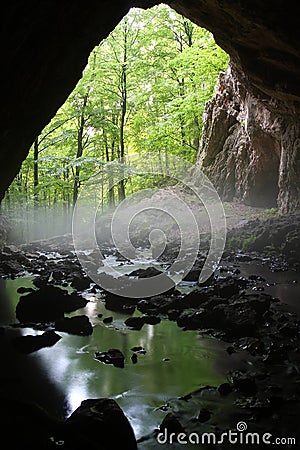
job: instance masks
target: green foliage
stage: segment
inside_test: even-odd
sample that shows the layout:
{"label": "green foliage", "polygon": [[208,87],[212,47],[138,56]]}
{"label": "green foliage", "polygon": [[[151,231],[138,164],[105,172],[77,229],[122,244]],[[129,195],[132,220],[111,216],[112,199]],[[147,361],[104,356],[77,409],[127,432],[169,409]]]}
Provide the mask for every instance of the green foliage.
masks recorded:
{"label": "green foliage", "polygon": [[279,212],[278,208],[272,207],[274,208],[267,209],[265,212],[266,218],[270,218],[277,217],[279,216]]}
{"label": "green foliage", "polygon": [[244,239],[244,240],[242,244],[242,249],[244,250],[248,250],[252,243],[254,243],[256,241],[256,237],[255,235],[251,235]]}
{"label": "green foliage", "polygon": [[[79,190],[94,172],[122,155],[129,157],[132,152],[158,152],[163,166],[167,164],[169,153],[181,156],[192,162],[195,161],[202,128],[202,116],[206,102],[213,94],[218,74],[226,69],[228,57],[216,44],[211,34],[176,13],[163,4],[147,10],[132,9],[105,41],[95,48],[91,54],[83,76],[70,96],[51,121],[37,138],[20,172],[9,189],[3,205],[8,209],[23,202],[34,205],[47,206],[61,204],[66,211],[70,212]],[[151,186],[160,186],[171,182],[161,177],[133,177],[124,185],[127,193]],[[107,202],[117,202],[117,191],[112,188]]]}

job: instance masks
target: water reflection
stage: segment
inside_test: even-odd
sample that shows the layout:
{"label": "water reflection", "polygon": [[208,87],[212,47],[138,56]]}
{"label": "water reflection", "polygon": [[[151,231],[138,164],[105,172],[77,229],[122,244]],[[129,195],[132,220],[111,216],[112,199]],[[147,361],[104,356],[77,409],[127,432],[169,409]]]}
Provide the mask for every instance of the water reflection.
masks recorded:
{"label": "water reflection", "polygon": [[[58,333],[63,337],[54,347],[42,349],[23,358],[23,364],[32,363],[40,369],[29,376],[25,381],[33,386],[37,377],[45,380],[43,399],[37,399],[42,402],[42,406],[46,408],[52,394],[51,383],[63,393],[62,397],[58,396],[56,410],[59,416],[68,416],[80,405],[81,401],[87,398],[108,397],[115,398],[126,414],[134,427],[137,437],[147,433],[159,424],[163,415],[157,408],[170,399],[183,395],[205,384],[217,385],[225,380],[227,371],[235,362],[240,364],[239,356],[235,355],[229,356],[225,351],[226,344],[208,338],[204,338],[194,331],[181,331],[174,322],[164,321],[157,325],[146,325],[139,331],[127,329],[124,322],[128,316],[106,310],[101,298],[96,295],[88,295],[89,302],[86,308],[77,311],[71,315],[85,314],[89,316],[94,328],[93,335],[84,337]],[[2,301],[9,301],[11,306],[5,318],[6,323],[15,321],[14,310],[19,296],[16,291],[19,286],[30,286],[32,278],[9,280],[2,284]],[[106,351],[111,348],[121,349],[125,356],[125,365],[124,369],[104,364],[94,358],[95,351]],[[131,360],[132,348],[137,346],[145,347],[146,354],[138,354],[138,362],[134,365]],[[103,318],[113,315],[113,323],[106,326],[103,322]],[[35,334],[32,329],[24,329],[21,334]],[[104,315],[100,320],[99,314]],[[50,384],[45,381],[50,380]]]}
{"label": "water reflection", "polygon": [[273,272],[266,266],[259,263],[250,262],[252,263],[240,263],[239,267],[243,276],[257,275],[263,277],[265,281],[258,283],[264,290],[264,292],[269,294],[279,299],[283,304],[287,305],[289,310],[296,313],[300,316],[300,301],[299,294],[300,276],[299,272],[293,271],[292,270],[281,272]]}

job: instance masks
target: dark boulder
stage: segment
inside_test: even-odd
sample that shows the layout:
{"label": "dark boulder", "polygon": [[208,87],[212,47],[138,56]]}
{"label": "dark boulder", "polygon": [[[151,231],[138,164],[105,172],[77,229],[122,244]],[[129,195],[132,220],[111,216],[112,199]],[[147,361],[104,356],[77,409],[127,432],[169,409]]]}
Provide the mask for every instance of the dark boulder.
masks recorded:
{"label": "dark boulder", "polygon": [[92,281],[89,277],[84,276],[80,274],[73,274],[75,275],[71,275],[72,280],[71,282],[71,286],[75,288],[77,290],[82,291],[89,288]]}
{"label": "dark boulder", "polygon": [[16,308],[16,317],[21,323],[38,322],[49,322],[54,321],[63,317],[65,312],[67,313],[85,307],[88,301],[73,293],[69,295],[67,291],[51,285],[45,285],[39,289],[24,296],[21,296]]}
{"label": "dark boulder", "polygon": [[181,297],[176,295],[171,296],[165,295],[159,295],[151,297],[139,301],[137,307],[138,310],[149,315],[162,314],[166,314],[170,310],[177,310],[181,311],[186,308],[186,304],[185,299]]}
{"label": "dark boulder", "polygon": [[140,330],[143,326],[145,323],[145,321],[143,317],[130,317],[124,321],[126,326],[131,328],[135,330]]}
{"label": "dark boulder", "polygon": [[86,450],[95,449],[112,449],[137,450],[137,445],[134,432],[128,420],[120,407],[113,399],[100,398],[98,399],[92,399],[84,400],[79,407],[71,415],[66,422],[67,435],[65,441],[68,448],[76,449],[80,448]]}
{"label": "dark boulder", "polygon": [[27,354],[37,351],[45,347],[50,347],[56,344],[62,337],[57,334],[51,330],[50,331],[46,331],[41,335],[28,335],[15,337],[12,342],[15,347],[19,352]]}
{"label": "dark boulder", "polygon": [[116,367],[120,368],[124,368],[124,364],[125,358],[123,354],[120,350],[116,349],[109,349],[108,351],[100,352],[96,352],[95,354],[95,358],[100,361],[106,364],[110,364]]}
{"label": "dark boulder", "polygon": [[168,413],[164,418],[162,422],[159,427],[159,428],[162,433],[165,429],[168,435],[172,434],[170,433],[175,433],[175,435],[177,435],[185,431],[178,418],[175,414],[171,413]]}
{"label": "dark boulder", "polygon": [[188,329],[189,330],[193,330],[207,328],[216,328],[216,318],[213,313],[207,310],[201,308],[187,311],[182,313],[177,319],[177,325],[182,328]]}
{"label": "dark boulder", "polygon": [[132,314],[134,312],[136,305],[140,299],[125,297],[110,293],[107,292],[105,296],[105,308],[111,311],[120,312],[128,314]]}
{"label": "dark boulder", "polygon": [[248,374],[237,371],[233,373],[232,377],[233,387],[237,390],[245,395],[250,396],[255,395],[257,391],[257,386],[256,381],[254,377]]}
{"label": "dark boulder", "polygon": [[93,328],[87,316],[83,315],[73,317],[69,318],[64,318],[60,319],[55,322],[55,330],[59,331],[82,336],[87,336],[93,334]]}

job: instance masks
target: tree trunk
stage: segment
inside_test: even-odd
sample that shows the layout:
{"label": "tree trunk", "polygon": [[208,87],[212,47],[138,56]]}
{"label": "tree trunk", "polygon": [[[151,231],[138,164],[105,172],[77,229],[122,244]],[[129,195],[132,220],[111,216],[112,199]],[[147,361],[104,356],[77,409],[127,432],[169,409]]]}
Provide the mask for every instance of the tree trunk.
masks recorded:
{"label": "tree trunk", "polygon": [[[83,98],[83,101],[81,113],[79,121],[79,126],[77,136],[77,150],[76,159],[80,158],[83,154],[84,147],[83,142],[84,133],[84,129],[86,121],[85,116],[85,111],[87,104],[88,99],[88,95],[86,93]],[[75,168],[75,169],[73,189],[73,208],[74,208],[77,200],[80,186],[80,168],[77,164]]]}
{"label": "tree trunk", "polygon": [[34,148],[33,146],[34,152],[34,209],[37,209],[39,200],[38,197],[38,190],[37,190],[39,182],[39,168],[38,164],[39,150],[39,141],[38,137],[37,137],[34,142]]}

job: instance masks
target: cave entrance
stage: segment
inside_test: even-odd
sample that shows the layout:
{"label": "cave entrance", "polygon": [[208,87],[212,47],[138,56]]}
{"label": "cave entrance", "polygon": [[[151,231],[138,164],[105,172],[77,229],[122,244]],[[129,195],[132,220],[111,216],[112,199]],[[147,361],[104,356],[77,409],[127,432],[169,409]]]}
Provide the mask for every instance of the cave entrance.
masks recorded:
{"label": "cave entrance", "polygon": [[[52,120],[36,138],[19,173],[9,188],[2,203],[3,212],[13,217],[18,229],[18,240],[43,238],[70,230],[72,212],[80,190],[95,171],[121,158],[128,158],[133,153],[144,154],[148,152],[158,152],[162,168],[168,166],[171,155],[179,156],[194,164],[197,158],[203,123],[202,117],[206,102],[212,97],[219,73],[225,70],[228,64],[228,56],[215,42],[211,33],[199,27],[167,6],[162,5],[146,10],[133,8],[105,40],[95,47],[90,56],[82,78]],[[102,205],[115,206],[128,195],[142,188],[157,187],[170,183],[161,177],[133,179],[115,184],[113,178],[107,194],[103,194]]]}

